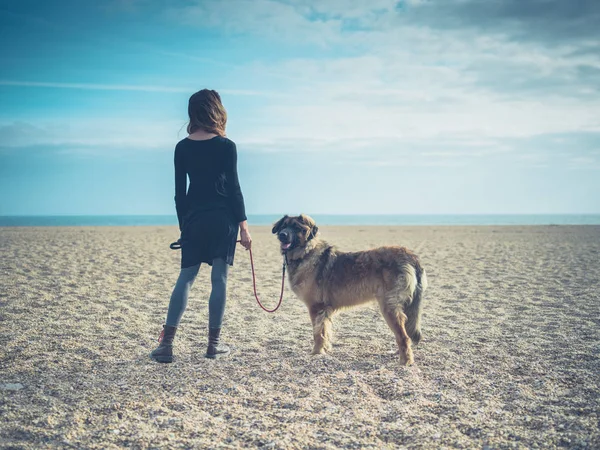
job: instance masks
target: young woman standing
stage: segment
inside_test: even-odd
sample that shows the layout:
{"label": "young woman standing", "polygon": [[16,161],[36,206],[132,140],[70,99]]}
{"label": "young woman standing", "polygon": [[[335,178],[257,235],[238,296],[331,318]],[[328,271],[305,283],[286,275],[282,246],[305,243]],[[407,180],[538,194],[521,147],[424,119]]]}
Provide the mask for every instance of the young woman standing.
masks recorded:
{"label": "young woman standing", "polygon": [[[173,362],[173,339],[187,303],[189,291],[203,262],[212,266],[211,277],[212,288],[209,300],[209,321],[207,358],[218,358],[228,355],[230,350],[227,346],[219,342],[221,327],[226,301],[226,289],[228,269],[233,263],[237,238],[239,230],[242,246],[249,250],[251,243],[251,238],[247,223],[244,201],[237,174],[237,153],[235,143],[225,137],[227,115],[218,93],[213,90],[204,89],[190,96],[188,108],[189,124],[187,129],[189,136],[178,143],[175,149],[175,201],[181,236],[181,270],[170,300],[167,316],[159,346],[149,356],[159,362]],[[188,175],[191,183],[186,190]]]}

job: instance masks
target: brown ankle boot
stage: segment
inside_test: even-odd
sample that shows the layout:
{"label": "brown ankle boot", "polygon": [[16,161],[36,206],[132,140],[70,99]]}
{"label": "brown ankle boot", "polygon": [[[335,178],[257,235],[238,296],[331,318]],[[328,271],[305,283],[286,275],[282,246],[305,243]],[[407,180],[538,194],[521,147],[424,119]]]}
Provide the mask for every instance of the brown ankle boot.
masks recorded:
{"label": "brown ankle boot", "polygon": [[219,338],[221,329],[219,328],[210,328],[209,331],[209,341],[207,351],[205,357],[212,359],[217,359],[222,358],[228,356],[230,352],[230,348],[226,345],[219,342]]}
{"label": "brown ankle boot", "polygon": [[158,362],[165,363],[171,363],[173,360],[173,355],[172,346],[177,327],[167,326],[169,325],[163,325],[163,330],[159,338],[160,345],[154,350],[150,353],[150,358]]}

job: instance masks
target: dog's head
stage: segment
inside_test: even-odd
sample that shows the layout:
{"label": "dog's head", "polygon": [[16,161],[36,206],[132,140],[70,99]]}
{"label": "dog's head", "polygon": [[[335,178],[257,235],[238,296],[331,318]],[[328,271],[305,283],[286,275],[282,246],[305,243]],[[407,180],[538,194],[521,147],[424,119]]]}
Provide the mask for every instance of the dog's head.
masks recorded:
{"label": "dog's head", "polygon": [[282,254],[296,248],[302,248],[312,239],[317,235],[318,229],[313,219],[306,215],[303,214],[293,217],[286,215],[274,224],[272,231],[273,234],[276,234],[280,242]]}

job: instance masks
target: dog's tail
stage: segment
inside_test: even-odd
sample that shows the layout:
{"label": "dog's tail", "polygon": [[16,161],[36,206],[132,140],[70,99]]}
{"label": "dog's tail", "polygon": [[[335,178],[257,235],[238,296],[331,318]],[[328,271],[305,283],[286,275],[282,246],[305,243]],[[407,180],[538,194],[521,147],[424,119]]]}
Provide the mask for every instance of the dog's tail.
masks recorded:
{"label": "dog's tail", "polygon": [[414,344],[418,344],[421,339],[421,331],[420,324],[422,304],[423,294],[427,287],[427,278],[426,273],[418,261],[415,264],[410,266],[411,270],[407,271],[407,277],[415,277],[408,285],[415,288],[412,290],[411,301],[404,308],[404,312],[407,317],[407,320],[405,325],[407,333],[410,337]]}

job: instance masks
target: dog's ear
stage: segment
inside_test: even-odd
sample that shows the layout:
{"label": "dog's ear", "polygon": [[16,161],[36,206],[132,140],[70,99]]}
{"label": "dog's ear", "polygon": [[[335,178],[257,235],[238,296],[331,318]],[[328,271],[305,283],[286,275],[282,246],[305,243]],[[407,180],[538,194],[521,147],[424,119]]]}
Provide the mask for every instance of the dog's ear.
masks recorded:
{"label": "dog's ear", "polygon": [[300,214],[299,219],[300,223],[304,224],[308,229],[309,230],[307,238],[309,240],[315,237],[318,231],[318,227],[316,225],[315,221],[309,216],[305,214]]}
{"label": "dog's ear", "polygon": [[309,226],[307,227],[312,227],[315,225],[315,221],[309,216],[305,214],[300,214],[298,217],[299,221],[303,224]]}
{"label": "dog's ear", "polygon": [[285,215],[285,216],[275,223],[272,229],[272,233],[275,234],[277,234],[280,230],[282,226],[284,221],[288,218],[288,215]]}

